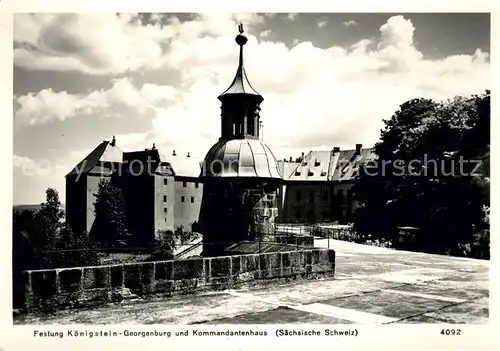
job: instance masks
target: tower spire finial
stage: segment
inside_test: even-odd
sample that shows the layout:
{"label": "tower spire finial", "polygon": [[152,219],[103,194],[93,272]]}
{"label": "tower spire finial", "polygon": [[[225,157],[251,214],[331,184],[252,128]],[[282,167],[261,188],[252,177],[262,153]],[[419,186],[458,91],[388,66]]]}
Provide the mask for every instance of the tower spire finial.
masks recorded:
{"label": "tower spire finial", "polygon": [[263,100],[262,96],[253,89],[248,80],[243,64],[243,46],[248,42],[248,38],[243,34],[244,32],[243,23],[239,23],[238,28],[239,34],[235,38],[236,43],[239,45],[239,63],[235,77],[229,88],[223,93],[218,96],[219,100],[223,99],[227,96],[238,94],[244,94],[248,96],[254,96],[258,100],[260,100],[259,103]]}
{"label": "tower spire finial", "polygon": [[243,65],[243,46],[247,43],[248,39],[247,38],[243,33],[244,32],[243,25],[241,22],[238,27],[239,33],[236,37],[235,39],[236,43],[240,46],[239,61],[239,66],[242,67]]}

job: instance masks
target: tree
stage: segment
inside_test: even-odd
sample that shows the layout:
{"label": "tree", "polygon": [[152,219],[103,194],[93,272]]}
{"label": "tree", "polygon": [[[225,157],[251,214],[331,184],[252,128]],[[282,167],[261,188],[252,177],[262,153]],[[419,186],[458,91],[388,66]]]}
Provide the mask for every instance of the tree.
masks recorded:
{"label": "tree", "polygon": [[65,267],[74,267],[94,265],[98,265],[98,258],[95,243],[90,238],[87,232],[85,231],[78,233],[73,233],[70,226],[66,225],[63,229],[64,235],[69,238],[71,238],[63,259]]}
{"label": "tree", "polygon": [[48,250],[56,248],[56,242],[59,237],[60,231],[63,225],[64,214],[57,190],[49,187],[46,191],[46,201],[41,204],[41,209],[36,214],[36,219],[40,235],[41,246]]}
{"label": "tree", "polygon": [[92,230],[92,236],[96,242],[106,247],[113,247],[119,244],[130,244],[131,235],[128,229],[127,222],[125,202],[123,195],[122,190],[111,181],[103,179],[99,183],[97,193],[93,195],[96,197],[95,208],[95,224]]}
{"label": "tree", "polygon": [[[393,236],[398,226],[413,226],[421,228],[420,240],[424,250],[442,253],[445,249],[460,243],[470,243],[475,228],[480,226],[484,217],[483,206],[489,205],[489,127],[490,121],[489,102],[490,98],[488,90],[485,94],[468,97],[459,97],[440,103],[427,99],[414,99],[404,103],[391,119],[384,121],[385,127],[381,133],[381,141],[374,146],[378,159],[377,165],[364,169],[354,186],[354,193],[360,205],[355,214],[355,229],[363,233],[385,238]],[[477,160],[482,160],[478,174],[472,174]]]}

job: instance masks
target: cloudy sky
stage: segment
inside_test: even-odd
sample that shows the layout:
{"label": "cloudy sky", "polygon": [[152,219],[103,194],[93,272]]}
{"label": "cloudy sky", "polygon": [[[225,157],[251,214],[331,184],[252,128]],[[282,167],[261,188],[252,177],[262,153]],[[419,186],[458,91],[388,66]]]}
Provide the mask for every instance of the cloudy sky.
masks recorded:
{"label": "cloudy sky", "polygon": [[118,146],[126,151],[151,147],[153,141],[162,153],[188,153],[202,160],[207,150],[219,138],[220,106],[217,96],[228,87],[236,72],[238,48],[234,40],[239,20],[243,22],[249,40],[245,48],[245,65],[251,84],[265,99],[261,106],[264,139],[272,148],[278,158],[297,156],[312,149],[353,148],[357,142],[371,147],[378,139],[383,119],[389,118],[402,102],[415,97],[442,99],[482,92],[489,87],[490,15],[472,14],[211,14],[35,14],[16,14],[14,18],[14,204],[41,203],[46,187],[57,187],[64,202],[64,175],[98,144],[116,135]]}

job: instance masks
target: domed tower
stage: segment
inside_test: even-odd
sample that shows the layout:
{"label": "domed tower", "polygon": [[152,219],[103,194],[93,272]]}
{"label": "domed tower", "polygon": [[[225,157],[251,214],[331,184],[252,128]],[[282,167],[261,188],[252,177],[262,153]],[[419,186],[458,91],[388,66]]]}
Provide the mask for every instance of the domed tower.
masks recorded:
{"label": "domed tower", "polygon": [[274,221],[277,214],[277,192],[282,180],[277,161],[270,148],[259,139],[260,105],[264,98],[253,89],[247,77],[243,64],[243,47],[247,42],[247,38],[243,34],[243,27],[240,23],[236,43],[240,46],[239,63],[235,78],[227,90],[218,97],[221,102],[221,135],[218,142],[211,147],[204,160],[201,176],[204,182],[204,191],[199,222],[202,226],[204,246],[203,251],[204,256],[214,256],[226,254],[223,250],[233,244],[247,240],[268,240],[274,233]]}

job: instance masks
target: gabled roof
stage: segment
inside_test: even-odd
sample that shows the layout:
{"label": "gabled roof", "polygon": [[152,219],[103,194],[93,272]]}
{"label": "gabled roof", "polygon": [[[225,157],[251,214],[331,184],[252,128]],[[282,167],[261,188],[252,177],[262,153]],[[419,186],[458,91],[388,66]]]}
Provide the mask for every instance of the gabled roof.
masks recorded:
{"label": "gabled roof", "polygon": [[336,181],[346,181],[353,180],[358,174],[359,170],[359,166],[371,160],[377,159],[375,153],[374,155],[373,149],[361,149],[359,155],[355,155],[355,150],[348,150],[340,151],[334,155],[332,164],[331,173],[329,176],[329,180]]}
{"label": "gabled roof", "polygon": [[111,145],[111,143],[107,141],[104,141],[100,144],[69,172],[66,177],[73,175],[80,174],[86,174],[90,172],[98,163],[103,162],[122,162],[123,156],[123,152],[115,145]]}
{"label": "gabled roof", "polygon": [[284,179],[288,179],[295,171],[300,164],[301,163],[295,162],[286,162],[282,160],[279,160],[278,163],[279,168],[281,173],[282,174]]}
{"label": "gabled roof", "polygon": [[331,151],[310,151],[304,158],[300,164],[296,168],[290,176],[290,180],[328,180],[328,174],[330,163]]}
{"label": "gabled roof", "polygon": [[[372,160],[376,160],[376,156],[371,148],[360,149],[359,155],[356,155],[356,150],[328,151],[311,151],[306,155],[301,163],[288,163],[288,170],[284,179],[288,181],[347,181],[352,180],[357,176],[360,165]],[[283,168],[287,167],[285,161]]]}

